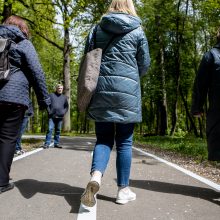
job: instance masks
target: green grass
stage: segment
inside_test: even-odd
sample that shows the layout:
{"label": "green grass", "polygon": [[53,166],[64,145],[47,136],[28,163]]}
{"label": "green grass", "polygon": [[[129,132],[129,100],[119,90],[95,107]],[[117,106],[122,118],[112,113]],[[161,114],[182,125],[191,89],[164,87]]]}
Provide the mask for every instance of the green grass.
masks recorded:
{"label": "green grass", "polygon": [[152,148],[156,148],[161,149],[168,151],[177,152],[183,155],[192,157],[196,159],[203,160],[207,160],[207,146],[206,141],[205,139],[197,138],[190,136],[181,137],[177,137],[163,136],[165,137],[160,136],[156,136],[144,137],[139,135],[135,135],[135,143],[146,145],[147,145]]}
{"label": "green grass", "polygon": [[32,138],[26,138],[22,139],[22,144],[32,144],[41,143],[42,141],[43,140]]}

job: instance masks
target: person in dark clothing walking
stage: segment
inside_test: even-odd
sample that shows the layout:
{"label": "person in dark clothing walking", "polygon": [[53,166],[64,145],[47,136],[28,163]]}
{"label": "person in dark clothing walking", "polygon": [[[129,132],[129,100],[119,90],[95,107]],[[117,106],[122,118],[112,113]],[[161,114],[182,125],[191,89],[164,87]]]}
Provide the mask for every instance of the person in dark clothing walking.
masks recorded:
{"label": "person in dark clothing walking", "polygon": [[150,64],[150,57],[147,39],[141,25],[141,21],[137,14],[132,0],[112,0],[107,13],[102,18],[100,22],[90,33],[87,39],[85,52],[87,52],[90,45],[95,35],[95,42],[96,48],[103,48],[107,47],[102,57],[100,72],[97,87],[88,109],[88,116],[95,121],[96,136],[97,140],[95,145],[91,169],[91,177],[81,198],[81,202],[85,205],[91,207],[95,205],[96,201],[96,193],[100,190],[101,179],[106,169],[114,143],[116,144],[117,157],[116,161],[118,193],[117,191],[116,203],[125,204],[136,199],[136,194],[130,189],[129,184],[132,155],[133,133],[136,122],[142,122],[141,103],[141,96],[140,77],[146,74]]}
{"label": "person in dark clothing walking", "polygon": [[205,102],[208,94],[208,100],[209,104],[208,108],[206,126],[206,132],[208,147],[208,160],[215,161],[220,161],[220,27],[217,33],[217,44],[209,51],[205,53],[200,64],[198,72],[194,82],[193,95],[192,106],[191,110],[192,114],[196,117],[201,117],[204,112],[203,107]]}
{"label": "person in dark clothing walking", "polygon": [[9,174],[15,150],[16,141],[18,137],[24,114],[29,104],[29,93],[30,85],[32,85],[37,97],[38,103],[41,109],[46,109],[50,104],[50,98],[46,86],[44,74],[34,47],[28,39],[29,35],[29,30],[27,25],[23,19],[14,15],[6,19],[2,26],[0,24],[0,37],[3,39],[11,39],[11,45],[9,51],[10,77],[8,82],[0,81],[0,193],[2,193],[13,188],[14,184],[9,181]]}
{"label": "person in dark clothing walking", "polygon": [[55,127],[54,138],[54,147],[57,148],[62,148],[59,143],[60,136],[62,124],[62,121],[64,116],[68,110],[69,106],[68,104],[67,97],[66,96],[62,94],[63,90],[63,85],[59,84],[56,86],[56,90],[55,92],[50,94],[51,104],[50,109],[48,113],[49,121],[48,130],[46,136],[45,143],[43,147],[45,149],[49,148],[49,147],[51,143],[52,134]]}

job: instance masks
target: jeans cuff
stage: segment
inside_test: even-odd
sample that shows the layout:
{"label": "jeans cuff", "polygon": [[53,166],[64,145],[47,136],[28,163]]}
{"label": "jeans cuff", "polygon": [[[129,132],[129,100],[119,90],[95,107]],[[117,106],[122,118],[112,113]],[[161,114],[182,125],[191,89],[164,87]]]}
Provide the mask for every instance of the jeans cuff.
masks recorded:
{"label": "jeans cuff", "polygon": [[91,176],[94,171],[98,171],[102,173],[102,178],[104,174],[104,171],[99,169],[92,169],[90,173]]}
{"label": "jeans cuff", "polygon": [[128,184],[117,184],[118,187],[128,187],[130,185]]}

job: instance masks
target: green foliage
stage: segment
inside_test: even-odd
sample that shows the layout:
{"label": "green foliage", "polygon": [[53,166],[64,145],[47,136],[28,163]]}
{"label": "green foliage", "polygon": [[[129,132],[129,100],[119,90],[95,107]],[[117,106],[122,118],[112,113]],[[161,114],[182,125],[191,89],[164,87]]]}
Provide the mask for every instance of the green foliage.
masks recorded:
{"label": "green foliage", "polygon": [[[186,111],[183,100],[179,93],[176,94],[177,81],[176,80],[177,70],[178,63],[180,72],[180,84],[188,109],[190,109],[193,82],[197,71],[202,54],[213,46],[215,42],[215,33],[220,24],[220,15],[219,0],[150,0],[135,0],[138,14],[142,20],[142,26],[146,33],[149,43],[151,59],[151,66],[147,75],[142,79],[143,123],[140,125],[142,133],[157,133],[159,125],[159,112],[158,100],[166,93],[167,108],[168,114],[168,132],[171,127],[173,107],[176,97],[178,102],[177,109],[178,115],[177,126],[175,135],[181,137],[192,133],[192,126]],[[46,77],[49,92],[52,92],[56,83],[63,80],[63,64],[64,30],[69,30],[71,42],[71,50],[70,77],[71,83],[71,122],[73,130],[82,133],[94,130],[93,123],[87,121],[85,115],[81,114],[77,111],[76,100],[76,81],[79,67],[80,59],[87,35],[92,26],[99,21],[107,9],[111,0],[106,1],[100,0],[81,0],[77,1],[69,0],[40,0],[36,1],[32,0],[0,0],[0,17],[4,8],[9,3],[13,2],[12,13],[19,15],[28,21],[32,34],[31,39],[39,55]],[[46,119],[46,113],[38,113],[37,107],[36,109],[33,130],[41,132],[47,127],[43,124]],[[161,66],[160,52],[162,49],[164,53],[164,66]],[[161,77],[161,69],[164,69],[165,79],[164,89]],[[198,121],[194,121],[198,130]],[[205,121],[203,119],[203,131]]]}
{"label": "green foliage", "polygon": [[[180,74],[180,86],[187,103],[188,111],[190,110],[192,89],[194,80],[202,54],[215,44],[215,33],[220,25],[219,0],[211,0],[201,1],[197,0],[181,1],[159,0],[141,0],[137,5],[139,15],[143,22],[142,24],[146,32],[149,43],[151,59],[151,66],[147,76],[142,80],[143,90],[143,122],[147,124],[149,120],[154,125],[145,127],[144,133],[156,133],[157,128],[158,106],[158,101],[163,93],[166,92],[166,97],[168,113],[168,128],[171,127],[173,107],[176,95],[178,100],[177,113],[178,111],[177,133],[179,129],[190,132],[191,126],[187,125],[188,116],[180,94],[176,94],[177,80],[177,74]],[[165,78],[165,86],[163,90],[161,78],[161,68],[164,68]],[[164,67],[161,66],[160,54],[160,50],[164,50]],[[161,41],[159,44],[159,36]],[[179,57],[177,60],[177,54]],[[179,73],[177,72],[179,68]]]}
{"label": "green foliage", "polygon": [[134,139],[136,143],[144,144],[153,148],[161,149],[172,152],[177,152],[183,155],[192,157],[196,159],[201,160],[207,159],[207,145],[205,140],[200,138],[196,138],[189,135],[183,136],[185,137],[177,136],[171,137],[167,136],[163,137],[158,136],[148,137],[142,137],[136,134]]}

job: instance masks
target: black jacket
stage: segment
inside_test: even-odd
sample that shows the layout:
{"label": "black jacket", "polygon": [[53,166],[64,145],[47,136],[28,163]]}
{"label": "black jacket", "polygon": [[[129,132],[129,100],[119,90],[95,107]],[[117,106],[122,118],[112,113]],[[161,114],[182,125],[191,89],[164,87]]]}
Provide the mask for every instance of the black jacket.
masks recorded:
{"label": "black jacket", "polygon": [[218,44],[214,46],[215,47],[206,53],[205,53],[200,64],[198,72],[195,81],[193,91],[193,99],[191,111],[193,114],[197,112],[203,112],[203,107],[208,94],[209,108],[209,112],[220,112],[220,43],[218,43]]}
{"label": "black jacket", "polygon": [[38,103],[41,108],[46,108],[50,103],[50,99],[47,90],[44,74],[34,47],[31,43],[20,30],[18,27],[11,25],[0,25],[0,36],[4,38],[9,38],[17,44],[12,44],[9,52],[10,66],[12,74],[9,81],[6,83],[0,83],[0,102],[4,102],[20,104],[28,107],[30,102],[29,97],[30,86],[33,86],[35,93],[37,97]]}
{"label": "black jacket", "polygon": [[65,95],[54,92],[49,95],[51,100],[51,103],[49,113],[49,117],[52,118],[63,118],[65,114],[68,110],[69,105],[67,99],[67,97]]}
{"label": "black jacket", "polygon": [[220,42],[215,47],[208,52],[204,54],[203,58],[200,65],[199,69],[194,85],[193,96],[192,113],[194,114],[198,112],[203,112],[203,106],[205,101],[208,94],[208,102],[209,106],[208,107],[207,118],[206,129],[208,148],[208,160],[215,160],[220,161],[220,102]]}

